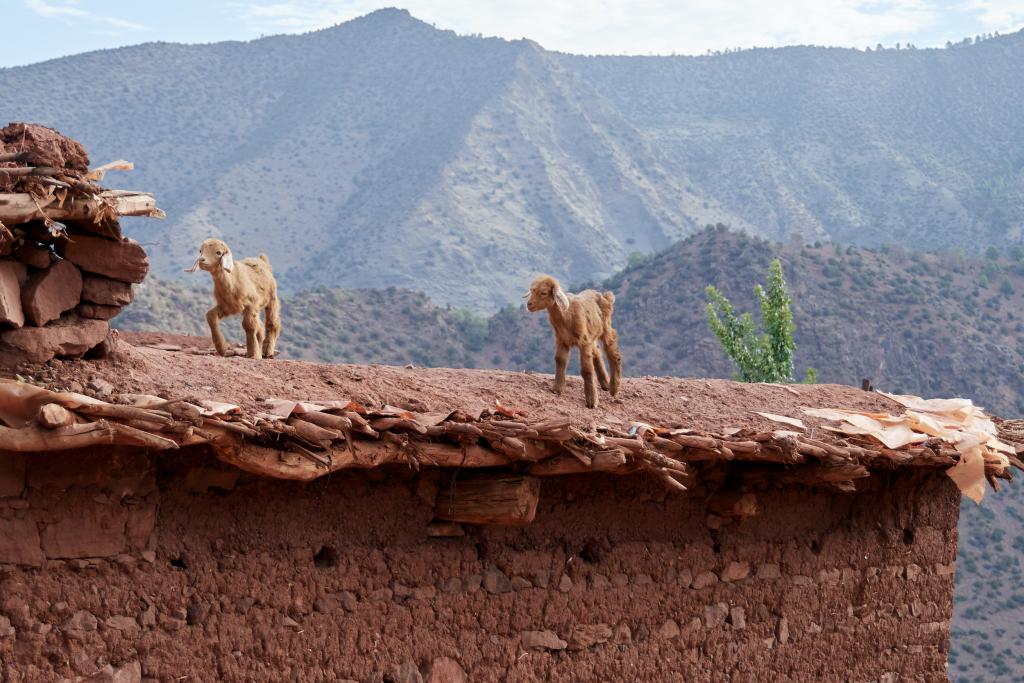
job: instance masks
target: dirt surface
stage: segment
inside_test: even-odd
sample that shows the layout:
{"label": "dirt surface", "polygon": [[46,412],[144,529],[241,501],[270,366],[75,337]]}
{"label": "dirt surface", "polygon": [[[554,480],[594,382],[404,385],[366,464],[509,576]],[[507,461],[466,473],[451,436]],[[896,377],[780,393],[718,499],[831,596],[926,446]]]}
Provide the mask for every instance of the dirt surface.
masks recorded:
{"label": "dirt surface", "polygon": [[76,141],[63,135],[54,129],[36,124],[11,123],[0,130],[0,153],[23,152],[27,157],[16,163],[0,163],[0,190],[5,192],[16,191],[23,182],[22,178],[10,176],[2,172],[3,167],[20,166],[40,166],[61,169],[68,175],[78,177],[89,170],[90,160],[84,147]]}
{"label": "dirt surface", "polygon": [[37,568],[0,565],[0,659],[5,683],[91,675],[109,664],[119,669],[137,667],[145,681],[263,680],[397,682],[461,680],[429,677],[441,657],[453,659],[472,681],[879,681],[945,681],[959,497],[947,476],[908,471],[872,478],[870,488],[853,494],[784,490],[758,492],[764,513],[742,521],[707,523],[704,486],[679,495],[646,477],[569,476],[545,481],[537,517],[528,528],[468,527],[460,538],[429,538],[434,497],[443,496],[453,482],[408,470],[340,473],[305,486],[225,471],[204,448],[157,459],[128,451],[23,457],[25,491],[0,503],[0,532],[19,527],[45,558]]}
{"label": "dirt surface", "polygon": [[[695,477],[686,492],[671,491],[657,479],[596,474],[545,478],[536,517],[528,527],[461,526],[461,536],[432,537],[435,507],[473,473],[396,467],[332,474],[307,484],[267,479],[238,471],[218,461],[205,445],[153,456],[137,449],[97,446],[82,452],[22,455],[0,453],[0,660],[3,683],[91,676],[107,667],[136,673],[126,680],[352,680],[370,682],[669,680],[945,680],[957,539],[958,493],[948,476],[915,468],[877,473],[851,493],[759,486],[744,492],[756,498],[757,515],[733,519],[709,513],[709,501],[726,486],[720,476]],[[733,427],[780,428],[756,410],[803,418],[802,406],[898,411],[900,407],[879,395],[844,386],[781,386],[651,377],[625,379],[621,397],[586,410],[580,378],[571,378],[563,397],[550,394],[551,375],[494,371],[342,365],[212,356],[207,338],[121,334],[107,358],[5,368],[55,388],[95,394],[146,393],[193,399],[217,399],[255,408],[258,398],[353,399],[368,405],[392,404],[427,413],[459,409],[469,413],[500,404],[528,412],[529,421],[566,415],[578,424],[638,421],[714,432]]]}
{"label": "dirt surface", "polygon": [[[600,408],[591,411],[584,405],[582,379],[570,376],[563,396],[551,394],[552,375],[526,372],[385,366],[325,365],[299,361],[261,360],[189,353],[190,349],[213,351],[209,339],[148,333],[121,333],[115,354],[101,361],[53,361],[45,365],[7,368],[6,377],[16,372],[45,382],[49,387],[89,392],[89,380],[98,377],[114,385],[116,393],[145,393],[177,398],[215,399],[255,408],[257,399],[280,398],[308,400],[351,399],[370,406],[388,404],[428,413],[459,409],[468,413],[494,407],[496,401],[525,412],[531,420],[567,415],[577,424],[638,420],[659,426],[692,428],[701,431],[720,431],[734,426],[771,430],[785,427],[755,414],[763,411],[803,419],[810,426],[820,422],[803,414],[802,407],[831,407],[871,411],[903,412],[901,407],[883,396],[842,385],[756,385],[728,381],[658,377],[624,378],[619,398],[612,399],[602,391]],[[183,347],[181,351],[160,350],[147,345],[168,344]]]}

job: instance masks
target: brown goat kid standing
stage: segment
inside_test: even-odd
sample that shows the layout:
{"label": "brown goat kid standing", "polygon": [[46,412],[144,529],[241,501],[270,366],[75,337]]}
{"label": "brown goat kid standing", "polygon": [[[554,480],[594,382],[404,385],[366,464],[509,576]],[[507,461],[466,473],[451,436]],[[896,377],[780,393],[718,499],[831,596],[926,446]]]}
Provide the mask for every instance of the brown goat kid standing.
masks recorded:
{"label": "brown goat kid standing", "polygon": [[[575,294],[566,294],[554,277],[543,275],[533,281],[528,294],[527,308],[531,313],[546,309],[555,339],[555,370],[554,393],[560,395],[564,389],[566,368],[572,347],[579,347],[581,372],[584,381],[586,404],[590,409],[598,407],[598,395],[594,374],[603,389],[608,391],[613,398],[618,394],[621,378],[621,355],[618,348],[616,332],[612,326],[612,315],[615,298],[613,293],[588,290]],[[611,368],[610,379],[597,346],[598,340],[602,343]]]}
{"label": "brown goat kid standing", "polygon": [[[214,297],[217,305],[208,311],[206,317],[217,353],[222,356],[227,355],[227,345],[220,328],[221,318],[242,313],[242,323],[246,336],[246,356],[250,358],[273,357],[280,328],[280,304],[277,294],[276,282],[267,256],[263,253],[257,258],[248,258],[235,262],[226,243],[218,239],[208,239],[202,243],[196,263],[185,272],[193,272],[198,268],[211,273],[214,285]],[[264,311],[265,325],[260,322],[259,313]]]}

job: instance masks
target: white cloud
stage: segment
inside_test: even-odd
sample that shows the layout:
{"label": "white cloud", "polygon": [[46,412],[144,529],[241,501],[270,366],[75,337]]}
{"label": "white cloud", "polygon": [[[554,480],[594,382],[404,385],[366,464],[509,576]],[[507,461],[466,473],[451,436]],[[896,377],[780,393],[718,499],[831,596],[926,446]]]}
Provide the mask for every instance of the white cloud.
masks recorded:
{"label": "white cloud", "polygon": [[[461,33],[480,33],[513,39],[528,37],[553,50],[586,54],[700,54],[710,49],[805,44],[861,47],[910,40],[936,26],[943,16],[937,0],[697,0],[460,0],[396,0],[418,18]],[[251,28],[264,32],[311,30],[354,18],[386,5],[378,0],[285,0],[277,2],[237,0],[231,5]],[[1022,0],[963,0],[990,25],[1008,26],[1022,20],[1013,5],[1020,7]]]}
{"label": "white cloud", "polygon": [[990,31],[1010,32],[1017,29],[1024,21],[1024,4],[1019,0],[970,0],[967,4],[967,8],[976,14],[980,22]]}
{"label": "white cloud", "polygon": [[134,31],[149,30],[148,26],[117,17],[101,15],[96,14],[82,8],[78,0],[65,0],[61,2],[48,2],[44,0],[24,0],[25,6],[41,17],[69,20],[78,20],[90,22],[94,24],[111,28],[128,31]]}

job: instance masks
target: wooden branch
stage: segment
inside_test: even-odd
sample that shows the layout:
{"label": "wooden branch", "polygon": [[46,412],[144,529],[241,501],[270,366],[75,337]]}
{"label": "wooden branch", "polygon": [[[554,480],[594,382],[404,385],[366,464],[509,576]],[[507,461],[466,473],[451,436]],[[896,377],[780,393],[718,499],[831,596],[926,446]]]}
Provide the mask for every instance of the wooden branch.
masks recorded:
{"label": "wooden branch", "polygon": [[355,431],[376,438],[379,433],[372,428],[367,420],[357,413],[353,411],[343,411],[342,415],[347,418],[353,423]]}
{"label": "wooden branch", "polygon": [[80,414],[95,417],[106,417],[127,420],[139,420],[161,425],[171,425],[174,421],[170,413],[165,411],[146,409],[131,406],[115,404],[84,404],[74,410]]}
{"label": "wooden branch", "polygon": [[317,464],[293,454],[289,454],[276,449],[250,444],[242,444],[240,440],[224,439],[211,444],[216,457],[222,461],[244,471],[263,476],[280,479],[302,481],[309,481],[329,472],[330,468],[326,470]]}
{"label": "wooden branch", "polygon": [[678,444],[692,448],[709,450],[713,451],[719,449],[721,442],[713,438],[691,435],[674,435],[669,438]]}
{"label": "wooden branch", "polygon": [[[206,416],[200,417],[200,424],[208,427],[212,427],[230,432],[251,438],[258,438],[259,432],[245,425],[235,422],[228,421]],[[194,424],[194,422],[189,423]]]}
{"label": "wooden branch", "polygon": [[330,442],[335,440],[339,440],[344,438],[343,434],[336,430],[319,426],[298,416],[294,416],[288,419],[288,424],[293,427],[298,435],[307,440],[317,443],[325,441]]}
{"label": "wooden branch", "polygon": [[458,478],[439,491],[434,512],[437,519],[462,523],[516,526],[528,525],[534,518],[539,500],[540,480],[534,477],[504,474]]}
{"label": "wooden branch", "polygon": [[789,468],[767,465],[762,466],[752,465],[742,469],[735,470],[735,475],[743,482],[760,486],[799,485],[813,487],[825,487],[848,491],[856,490],[852,481],[869,476],[869,472],[864,466],[857,463],[845,463],[837,465],[817,463]]}
{"label": "wooden branch", "polygon": [[[9,176],[15,177],[30,176],[51,176],[62,175],[66,172],[64,170],[52,167],[13,167],[11,168],[0,168],[0,172]],[[3,161],[2,155],[0,155],[0,161]]]}
{"label": "wooden branch", "polygon": [[116,433],[120,443],[127,445],[136,445],[157,450],[177,449],[179,445],[175,441],[149,432],[144,430],[111,421],[110,425]]}
{"label": "wooden branch", "polygon": [[475,444],[463,446],[436,442],[413,442],[412,446],[420,460],[438,467],[473,468],[506,466],[511,462],[506,456],[493,450]]}
{"label": "wooden branch", "polygon": [[387,430],[396,429],[412,432],[423,435],[427,434],[427,428],[414,420],[405,418],[389,417],[372,419],[369,424],[371,428],[379,432]]}
{"label": "wooden branch", "polygon": [[540,433],[555,431],[560,431],[567,430],[572,422],[569,417],[561,417],[530,425],[534,430]]}
{"label": "wooden branch", "polygon": [[619,450],[594,453],[589,465],[581,461],[573,455],[562,455],[542,460],[531,465],[528,469],[529,474],[536,476],[554,476],[598,472],[602,472],[620,474],[635,471],[635,467],[627,465],[626,454]]}
{"label": "wooden branch", "polygon": [[343,433],[349,431],[353,428],[353,423],[349,418],[324,412],[315,412],[302,413],[301,418],[315,425]]}
{"label": "wooden branch", "polygon": [[49,204],[38,206],[32,196],[26,193],[0,194],[0,221],[11,225],[40,218],[40,207],[44,216],[50,219],[62,221],[98,221],[104,216],[106,210],[111,210],[115,216],[145,216],[159,218],[165,218],[164,212],[157,207],[153,194],[139,192],[127,193],[120,191],[113,193],[107,191],[99,194],[97,199],[69,197],[62,205],[54,198]]}
{"label": "wooden branch", "polygon": [[97,445],[134,445],[163,450],[179,447],[174,441],[123,425],[102,420],[93,423],[77,424],[51,429],[41,428],[35,425],[19,429],[0,427],[0,444],[3,450],[18,452],[42,452],[74,449]]}

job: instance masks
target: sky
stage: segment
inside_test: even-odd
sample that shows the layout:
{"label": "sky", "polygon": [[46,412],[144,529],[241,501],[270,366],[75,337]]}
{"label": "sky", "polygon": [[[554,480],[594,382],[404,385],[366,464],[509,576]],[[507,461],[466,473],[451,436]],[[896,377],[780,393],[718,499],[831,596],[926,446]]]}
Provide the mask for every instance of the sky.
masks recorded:
{"label": "sky", "polygon": [[919,48],[939,46],[978,34],[1013,32],[1024,27],[1024,0],[393,0],[387,3],[370,0],[0,0],[0,29],[4,37],[4,49],[0,51],[0,67],[27,64],[75,53],[154,41],[193,43],[254,39],[264,35],[305,32],[342,22],[391,5],[409,10],[416,18],[462,34],[480,34],[511,39],[531,38],[549,50],[586,54],[703,54],[709,50],[808,44],[859,48],[910,43]]}

